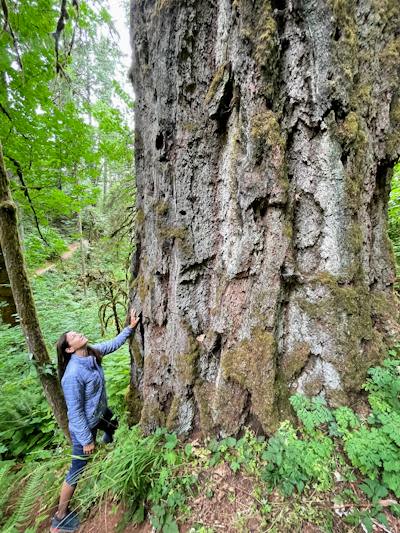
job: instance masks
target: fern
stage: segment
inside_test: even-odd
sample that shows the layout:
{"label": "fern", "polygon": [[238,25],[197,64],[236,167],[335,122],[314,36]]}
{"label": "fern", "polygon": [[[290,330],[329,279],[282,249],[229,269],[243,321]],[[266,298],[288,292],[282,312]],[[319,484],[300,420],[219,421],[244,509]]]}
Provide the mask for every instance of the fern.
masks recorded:
{"label": "fern", "polygon": [[10,494],[12,489],[12,484],[14,480],[15,476],[11,473],[11,469],[14,463],[13,461],[8,461],[0,463],[0,524],[5,513],[5,509],[4,508],[9,499]]}
{"label": "fern", "polygon": [[26,523],[37,501],[38,497],[42,490],[43,474],[45,470],[45,466],[44,465],[33,470],[27,477],[27,482],[21,497],[18,500],[18,504],[17,509],[5,525],[6,530],[14,528],[18,529],[23,527]]}

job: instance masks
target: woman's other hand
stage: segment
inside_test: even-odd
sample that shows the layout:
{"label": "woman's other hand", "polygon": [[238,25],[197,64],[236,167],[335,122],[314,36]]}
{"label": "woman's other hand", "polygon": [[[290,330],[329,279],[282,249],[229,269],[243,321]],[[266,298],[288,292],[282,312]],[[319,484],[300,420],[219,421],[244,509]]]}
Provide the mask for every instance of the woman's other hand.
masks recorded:
{"label": "woman's other hand", "polygon": [[130,327],[135,328],[139,321],[139,316],[136,314],[136,310],[134,309],[132,309],[130,315]]}
{"label": "woman's other hand", "polygon": [[85,455],[87,455],[92,454],[95,448],[95,443],[93,442],[87,445],[83,446],[83,451]]}

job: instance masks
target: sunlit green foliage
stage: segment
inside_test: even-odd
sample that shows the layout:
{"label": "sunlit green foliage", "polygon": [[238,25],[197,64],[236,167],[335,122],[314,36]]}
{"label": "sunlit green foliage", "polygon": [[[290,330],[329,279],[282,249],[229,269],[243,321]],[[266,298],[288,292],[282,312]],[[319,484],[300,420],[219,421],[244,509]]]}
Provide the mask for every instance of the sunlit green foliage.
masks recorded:
{"label": "sunlit green foliage", "polygon": [[[40,257],[35,253],[30,265],[34,267],[43,256],[51,258],[63,249],[48,240],[58,232],[60,239],[71,236],[71,227],[66,227],[63,221],[97,202],[117,180],[129,176],[132,181],[133,139],[126,118],[133,104],[116,79],[119,63],[111,18],[102,2],[79,2],[79,8],[67,1],[68,17],[64,17],[64,26],[58,40],[58,55],[55,48],[55,33],[60,17],[60,3],[52,0],[40,0],[36,2],[20,2],[9,0],[0,11],[0,47],[2,51],[0,63],[0,133],[7,167],[11,175],[12,193],[20,208],[25,234],[36,232],[40,239],[42,250]],[[30,235],[26,235],[28,258],[33,243],[29,241]]]}

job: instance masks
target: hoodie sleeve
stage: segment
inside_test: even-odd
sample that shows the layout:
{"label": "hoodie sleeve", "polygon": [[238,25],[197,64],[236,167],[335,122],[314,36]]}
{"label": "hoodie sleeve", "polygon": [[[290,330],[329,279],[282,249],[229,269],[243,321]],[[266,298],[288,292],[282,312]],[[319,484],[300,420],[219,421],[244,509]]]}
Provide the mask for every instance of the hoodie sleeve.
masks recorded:
{"label": "hoodie sleeve", "polygon": [[93,442],[93,437],[86,418],[84,409],[85,391],[85,383],[76,376],[72,375],[70,376],[66,376],[62,383],[63,390],[68,412],[69,427],[81,445],[85,446]]}
{"label": "hoodie sleeve", "polygon": [[132,326],[127,326],[122,330],[120,334],[115,337],[114,339],[100,343],[92,345],[93,348],[99,351],[102,356],[106,355],[115,351],[123,345],[128,338],[133,332],[135,328],[130,327]]}

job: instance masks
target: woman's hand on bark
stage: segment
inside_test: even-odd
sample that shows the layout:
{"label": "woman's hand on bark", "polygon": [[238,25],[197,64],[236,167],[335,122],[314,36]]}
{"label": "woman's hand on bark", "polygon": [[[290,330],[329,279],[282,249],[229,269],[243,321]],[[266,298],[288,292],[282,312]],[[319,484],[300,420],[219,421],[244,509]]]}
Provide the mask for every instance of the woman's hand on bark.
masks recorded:
{"label": "woman's hand on bark", "polygon": [[135,328],[139,321],[139,316],[136,314],[136,310],[134,309],[132,309],[130,315],[130,327]]}
{"label": "woman's hand on bark", "polygon": [[93,452],[95,448],[95,443],[93,442],[87,445],[83,446],[83,451],[85,455],[89,455],[89,454],[93,453]]}

